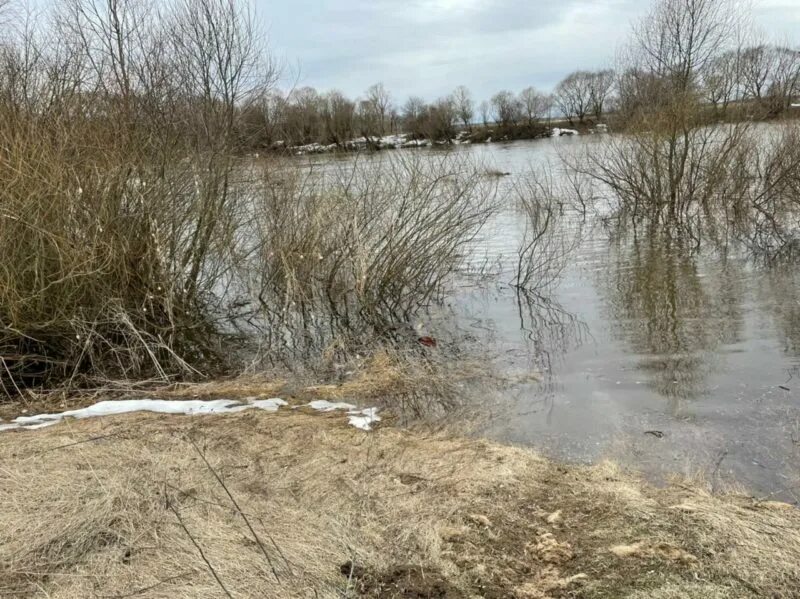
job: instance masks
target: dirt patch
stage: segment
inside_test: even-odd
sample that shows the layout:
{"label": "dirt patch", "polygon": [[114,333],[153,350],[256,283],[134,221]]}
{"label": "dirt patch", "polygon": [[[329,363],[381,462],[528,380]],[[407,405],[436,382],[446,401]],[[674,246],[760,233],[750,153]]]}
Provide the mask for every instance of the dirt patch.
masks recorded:
{"label": "dirt patch", "polygon": [[656,490],[607,463],[590,468],[561,466],[521,449],[444,435],[403,432],[387,426],[366,434],[339,420],[288,410],[275,413],[249,412],[223,416],[181,417],[147,414],[67,422],[48,429],[0,434],[0,595],[4,597],[268,597],[486,597],[492,599],[794,597],[800,585],[800,511],[782,504],[760,503],[739,495],[719,499],[687,485]]}

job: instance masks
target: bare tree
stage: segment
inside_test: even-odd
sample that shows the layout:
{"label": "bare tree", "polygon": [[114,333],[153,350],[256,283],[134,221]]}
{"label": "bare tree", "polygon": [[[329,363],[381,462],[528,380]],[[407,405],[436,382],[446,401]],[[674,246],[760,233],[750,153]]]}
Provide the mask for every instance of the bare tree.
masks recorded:
{"label": "bare tree", "polygon": [[480,103],[478,109],[481,117],[481,121],[484,127],[488,126],[491,118],[491,104],[485,100]]}
{"label": "bare tree", "polygon": [[570,74],[557,85],[554,96],[556,104],[564,116],[571,121],[576,116],[582,124],[586,116],[592,108],[592,96],[593,74],[587,71],[577,71]]}
{"label": "bare tree", "polygon": [[522,90],[519,96],[519,100],[524,113],[530,126],[545,116],[549,109],[550,97],[540,92],[533,87],[529,87]]}
{"label": "bare tree", "polygon": [[452,94],[452,100],[457,117],[463,125],[463,127],[471,130],[472,121],[474,117],[474,103],[469,89],[465,86],[458,86]]}
{"label": "bare tree", "polygon": [[594,116],[597,120],[601,119],[603,115],[614,85],[615,75],[613,70],[608,69],[599,71],[592,73],[589,81],[590,87],[590,96],[591,110]]}
{"label": "bare tree", "polygon": [[426,102],[421,97],[415,96],[410,96],[403,106],[402,115],[403,121],[407,131],[416,136],[424,136],[424,128],[423,123],[427,108]]}
{"label": "bare tree", "polygon": [[792,97],[797,94],[800,87],[800,52],[783,47],[778,47],[764,44],[746,48],[741,55],[741,74],[745,97],[754,101],[769,114],[774,115],[785,109],[791,102]]}
{"label": "bare tree", "polygon": [[287,98],[284,127],[288,135],[293,142],[303,144],[315,142],[321,139],[323,131],[323,122],[325,106],[325,101],[313,87],[302,87],[292,91]]}
{"label": "bare tree", "polygon": [[670,79],[674,88],[683,91],[688,91],[697,83],[698,75],[722,52],[729,49],[741,24],[741,14],[729,0],[660,0],[653,5],[650,13],[634,27],[634,49],[636,60],[640,67],[657,76]]}
{"label": "bare tree", "polygon": [[503,90],[494,95],[491,100],[494,110],[497,123],[503,126],[509,126],[516,125],[520,118],[522,110],[521,105],[519,101],[512,92]]}
{"label": "bare tree", "polygon": [[427,108],[425,122],[426,137],[435,141],[451,141],[455,136],[455,124],[458,119],[457,110],[451,97],[446,97],[438,100]]}
{"label": "bare tree", "polygon": [[391,101],[391,96],[382,83],[378,83],[369,87],[366,93],[366,99],[378,120],[379,133],[382,135],[386,132],[386,122],[390,111]]}
{"label": "bare tree", "polygon": [[353,137],[353,130],[355,114],[355,103],[344,96],[343,93],[337,90],[333,90],[324,96],[322,100],[323,104],[323,115],[327,140],[340,145]]}
{"label": "bare tree", "polygon": [[767,95],[775,69],[776,54],[771,47],[766,44],[762,44],[745,49],[742,53],[741,59],[742,81],[746,97],[761,102]]}
{"label": "bare tree", "polygon": [[730,103],[737,98],[742,78],[741,60],[742,54],[737,50],[729,50],[711,59],[703,73],[702,87],[706,101],[710,103],[718,113],[724,115]]}

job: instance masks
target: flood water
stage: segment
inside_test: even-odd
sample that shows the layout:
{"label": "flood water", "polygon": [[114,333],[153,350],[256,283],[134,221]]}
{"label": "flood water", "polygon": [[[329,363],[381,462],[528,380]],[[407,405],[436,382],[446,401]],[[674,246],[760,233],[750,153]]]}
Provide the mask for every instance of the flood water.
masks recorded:
{"label": "flood water", "polygon": [[[460,284],[448,306],[448,318],[433,318],[425,325],[439,338],[469,345],[476,354],[486,356],[513,383],[502,392],[502,407],[484,433],[491,438],[535,447],[548,455],[579,462],[609,458],[635,468],[656,479],[672,473],[693,476],[700,473],[717,491],[736,481],[755,495],[797,503],[800,490],[800,275],[791,266],[768,269],[753,263],[744,252],[689,248],[675,240],[629,235],[613,240],[605,227],[590,222],[584,227],[560,277],[546,292],[523,302],[508,284],[525,222],[510,200],[477,241],[471,263],[495,266],[500,273],[495,279]],[[500,182],[501,187],[531,166],[558,162],[558,152],[571,144],[599,143],[588,137],[459,147],[456,151],[468,153],[512,175]]]}

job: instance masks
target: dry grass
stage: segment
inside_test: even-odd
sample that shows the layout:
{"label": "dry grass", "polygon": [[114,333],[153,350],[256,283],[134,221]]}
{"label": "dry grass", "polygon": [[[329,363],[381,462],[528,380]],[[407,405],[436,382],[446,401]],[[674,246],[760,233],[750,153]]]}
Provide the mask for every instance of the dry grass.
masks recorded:
{"label": "dry grass", "polygon": [[342,417],[286,412],[188,418],[140,415],[68,423],[47,430],[0,435],[0,597],[332,597],[355,596],[408,597],[697,597],[793,597],[800,586],[800,512],[783,504],[758,504],[743,497],[716,498],[688,486],[656,490],[604,463],[594,468],[562,467],[522,450],[475,440],[380,429],[370,435],[346,426]]}

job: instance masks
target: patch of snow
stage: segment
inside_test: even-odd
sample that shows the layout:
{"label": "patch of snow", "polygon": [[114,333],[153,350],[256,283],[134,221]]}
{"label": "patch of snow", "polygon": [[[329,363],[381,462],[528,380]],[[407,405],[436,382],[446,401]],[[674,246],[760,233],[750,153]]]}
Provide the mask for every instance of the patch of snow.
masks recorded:
{"label": "patch of snow", "polygon": [[553,128],[551,131],[551,137],[570,136],[575,136],[580,135],[578,131],[573,129]]}
{"label": "patch of snow", "polygon": [[340,402],[331,402],[327,400],[315,400],[306,405],[317,411],[328,412],[336,410],[346,410],[351,411],[356,409],[356,406],[348,403]]}
{"label": "patch of snow", "polygon": [[791,106],[793,108],[800,108],[800,103],[792,103]]}
{"label": "patch of snow", "polygon": [[273,398],[271,399],[253,399],[249,401],[249,404],[258,409],[270,412],[276,412],[279,407],[288,405],[287,402],[279,398]]}
{"label": "patch of snow", "polygon": [[408,137],[404,134],[400,134],[398,135],[390,135],[382,137],[377,141],[379,141],[379,145],[384,147],[388,146],[396,148],[402,147],[406,141]]}
{"label": "patch of snow", "polygon": [[288,404],[284,400],[277,398],[256,400],[243,404],[235,400],[223,399],[206,401],[202,400],[160,400],[150,399],[103,401],[82,409],[66,411],[62,413],[17,417],[12,423],[0,425],[0,431],[18,429],[32,430],[56,424],[66,418],[81,419],[138,412],[193,415],[235,413],[254,408],[272,412],[277,411],[278,407]]}
{"label": "patch of snow", "polygon": [[362,430],[369,431],[372,424],[381,420],[378,414],[378,408],[357,409],[354,405],[343,402],[332,402],[325,400],[315,400],[306,405],[318,411],[327,412],[338,410],[346,410],[348,416],[349,424]]}
{"label": "patch of snow", "polygon": [[[227,414],[236,413],[251,409],[257,409],[269,412],[277,412],[280,407],[289,405],[281,398],[259,399],[252,397],[244,400],[245,403],[229,399],[207,400],[169,400],[147,399],[108,401],[102,401],[88,407],[59,413],[30,416],[19,416],[10,423],[0,422],[0,432],[14,429],[33,430],[57,424],[67,418],[81,419],[138,412],[149,412],[167,414],[200,415],[211,414]],[[332,402],[325,400],[318,400],[308,403],[308,407],[323,412],[328,412],[338,410],[345,411],[351,425],[362,430],[371,430],[371,425],[381,420],[377,414],[378,408],[358,409],[355,405],[343,402]]]}
{"label": "patch of snow", "polygon": [[405,141],[402,145],[403,148],[422,147],[426,147],[431,145],[431,141],[427,139],[420,139],[416,140],[411,140]]}
{"label": "patch of snow", "polygon": [[371,430],[371,425],[376,422],[378,422],[382,419],[377,415],[377,408],[367,408],[367,409],[352,411],[348,412],[349,424],[359,429],[367,431]]}

